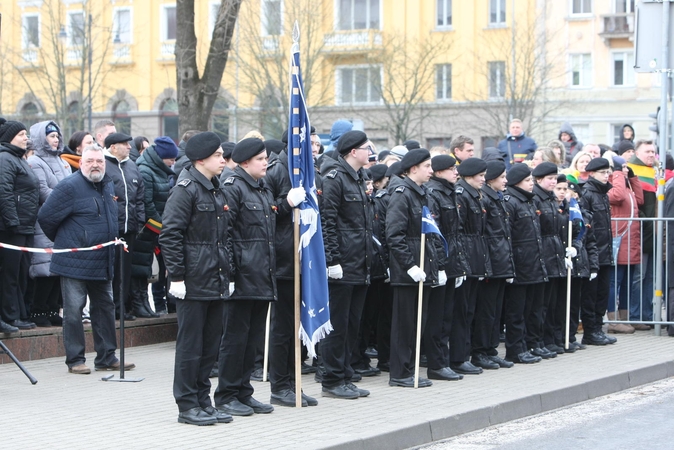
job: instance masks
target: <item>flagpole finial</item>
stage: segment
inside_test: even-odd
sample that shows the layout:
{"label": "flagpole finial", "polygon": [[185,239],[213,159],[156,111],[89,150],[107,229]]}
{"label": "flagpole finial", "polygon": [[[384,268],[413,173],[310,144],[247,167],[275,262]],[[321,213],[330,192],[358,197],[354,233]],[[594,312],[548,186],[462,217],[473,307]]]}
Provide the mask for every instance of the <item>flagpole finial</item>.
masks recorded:
{"label": "flagpole finial", "polygon": [[297,19],[294,23],[292,36],[293,42],[294,43],[299,43],[300,35],[299,25]]}

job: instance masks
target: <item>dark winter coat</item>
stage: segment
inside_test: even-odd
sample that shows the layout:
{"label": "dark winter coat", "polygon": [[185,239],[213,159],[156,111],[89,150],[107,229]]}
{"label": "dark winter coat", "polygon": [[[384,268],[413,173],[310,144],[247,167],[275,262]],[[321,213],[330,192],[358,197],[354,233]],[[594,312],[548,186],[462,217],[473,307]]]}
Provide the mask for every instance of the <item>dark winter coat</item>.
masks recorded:
{"label": "dark winter coat", "polygon": [[[115,196],[113,182],[106,173],[102,182],[94,183],[86,179],[79,170],[63,180],[54,188],[39,212],[38,221],[47,238],[54,242],[54,249],[88,247],[108,242],[114,239],[118,234],[117,217],[118,212]],[[98,250],[78,252],[53,254],[50,269],[52,274],[83,280],[112,280],[114,275],[114,246],[109,246]]]}
{"label": "dark winter coat", "polygon": [[225,210],[226,201],[217,178],[208,179],[194,168],[190,167],[182,172],[182,179],[170,193],[163,216],[163,225],[159,240],[164,260],[170,281],[184,281],[186,288],[186,299],[203,301],[224,299],[229,296],[230,269],[232,261],[227,247],[228,215]]}
{"label": "dark winter coat", "polygon": [[514,280],[514,284],[534,284],[548,281],[545,263],[543,257],[543,246],[539,218],[534,200],[534,194],[515,187],[508,187],[504,198],[510,226],[512,240],[513,258],[516,272]]}
{"label": "dark winter coat", "polygon": [[527,136],[523,132],[518,136],[513,136],[509,134],[502,140],[498,144],[498,148],[503,157],[505,163],[508,170],[513,163],[515,154],[520,154],[525,155],[524,159],[531,159],[537,147],[536,142],[531,138]]}
{"label": "dark winter coat", "polygon": [[381,264],[385,269],[389,269],[389,261],[390,257],[386,237],[386,219],[390,195],[387,189],[379,189],[374,194],[372,200],[374,204],[374,219],[373,234],[378,240],[380,245],[376,245],[375,249],[380,262],[376,262],[372,265]]}
{"label": "dark winter coat", "polygon": [[481,277],[487,278],[492,276],[492,271],[489,253],[485,239],[485,218],[486,212],[482,203],[481,196],[481,192],[469,185],[466,181],[462,179],[457,182],[455,190],[457,207],[460,219],[459,224],[459,240],[466,254],[468,265],[470,270],[467,274],[467,276],[476,278]]}
{"label": "dark winter coat", "polygon": [[379,221],[377,206],[375,199],[377,192],[373,192],[369,197],[368,207],[369,211],[368,215],[372,217],[373,243],[373,257],[371,267],[371,281],[382,280],[389,278],[388,271],[388,249],[386,248],[385,229],[385,222]]}
{"label": "dark winter coat", "polygon": [[173,169],[176,175],[179,177],[183,170],[184,169],[192,165],[191,161],[185,155],[186,141],[181,140],[178,146],[179,150]]}
{"label": "dark winter coat", "polygon": [[145,222],[144,188],[144,184],[139,170],[135,163],[128,158],[120,162],[117,158],[113,156],[106,150],[104,150],[106,162],[106,175],[110,176],[114,183],[116,197],[119,210],[118,215],[119,234],[136,233],[141,229]]}
{"label": "dark winter coat", "polygon": [[582,196],[579,201],[581,208],[586,209],[592,214],[592,219],[591,226],[593,230],[596,242],[599,266],[610,266],[614,265],[612,245],[611,213],[609,199],[607,193],[613,186],[609,183],[603,184],[593,178],[589,178],[584,187]]}
{"label": "dark winter coat", "polygon": [[228,204],[227,213],[230,226],[228,240],[233,260],[232,279],[236,286],[230,300],[256,300],[277,301],[276,273],[275,234],[276,214],[273,208],[274,198],[270,190],[266,187],[263,179],[256,181],[242,167],[236,166],[234,175],[223,182],[222,187]]}
{"label": "dark winter coat", "polygon": [[283,150],[267,167],[267,172],[264,178],[265,184],[270,191],[274,199],[273,203],[277,209],[275,239],[276,267],[276,277],[280,279],[290,280],[294,279],[294,244],[293,209],[287,201],[287,195],[292,186],[288,169],[288,162],[287,151]]}
{"label": "dark winter coat", "polygon": [[39,205],[39,180],[29,165],[23,158],[25,150],[8,143],[1,143],[0,148],[0,213],[2,217],[0,224],[0,230],[25,235],[33,235],[35,231],[35,223],[37,218]]}
{"label": "dark winter coat", "polygon": [[566,142],[562,141],[564,143],[566,150],[566,161],[572,161],[573,157],[583,148],[583,143],[578,140],[569,122],[564,122],[561,127],[557,138],[561,141],[561,133],[568,133],[572,140]]}
{"label": "dark winter coat", "polygon": [[560,234],[563,226],[563,217],[560,212],[558,204],[554,192],[545,190],[535,183],[533,190],[535,203],[539,214],[540,229],[543,242],[543,255],[548,278],[557,278],[566,277],[567,272],[564,260],[566,254]]}
{"label": "dark winter coat", "polygon": [[483,198],[482,202],[486,211],[485,230],[485,239],[489,253],[492,270],[491,278],[514,278],[515,270],[511,240],[511,231],[505,204],[502,193],[497,191],[486,185],[482,187]]}
{"label": "dark winter coat", "polygon": [[[592,214],[580,208],[583,219],[581,223],[578,219],[572,223],[572,246],[576,249],[577,253],[576,257],[572,258],[573,267],[571,272],[573,277],[580,278],[589,278],[590,274],[598,271],[598,266],[596,248],[596,241],[590,225]],[[562,239],[562,243],[565,249],[568,245],[569,207],[569,203],[565,200],[559,207],[562,217],[562,225],[560,235]],[[584,229],[583,235],[580,234],[581,229]]]}

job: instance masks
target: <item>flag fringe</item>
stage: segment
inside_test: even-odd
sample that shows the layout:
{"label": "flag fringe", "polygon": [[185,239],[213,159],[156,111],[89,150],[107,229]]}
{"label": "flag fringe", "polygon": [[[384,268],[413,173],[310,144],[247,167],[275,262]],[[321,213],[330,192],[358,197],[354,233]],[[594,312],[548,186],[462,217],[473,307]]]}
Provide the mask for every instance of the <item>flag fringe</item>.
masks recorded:
{"label": "flag fringe", "polygon": [[308,246],[317,230],[318,220],[318,215],[316,211],[312,208],[300,209],[300,224],[309,227],[301,236],[300,241],[300,248],[297,250],[301,253],[301,249]]}
{"label": "flag fringe", "polygon": [[311,337],[307,334],[303,326],[300,323],[300,337],[303,343],[306,347],[308,352],[308,356],[313,359],[315,356],[316,358],[315,346],[319,341],[327,336],[330,332],[334,330],[332,326],[330,320],[322,325],[315,331]]}

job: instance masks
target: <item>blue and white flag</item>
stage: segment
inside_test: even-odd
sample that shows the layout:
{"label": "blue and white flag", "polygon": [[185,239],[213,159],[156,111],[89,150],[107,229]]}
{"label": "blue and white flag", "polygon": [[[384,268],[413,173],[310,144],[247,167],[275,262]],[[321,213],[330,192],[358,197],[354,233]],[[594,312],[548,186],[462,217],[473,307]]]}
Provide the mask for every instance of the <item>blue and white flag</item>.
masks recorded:
{"label": "blue and white flag", "polygon": [[423,206],[422,211],[422,233],[427,234],[431,233],[439,235],[442,240],[447,255],[449,257],[448,244],[435,222],[429,209],[427,206]]}
{"label": "blue and white flag", "polygon": [[576,220],[580,222],[581,228],[580,226],[580,231],[576,239],[577,240],[581,239],[585,232],[585,228],[583,220],[583,216],[578,203],[575,198],[571,198],[569,204],[569,221],[572,222]]}
{"label": "blue and white flag", "polygon": [[299,29],[297,21],[294,26],[290,71],[290,107],[288,137],[289,155],[288,167],[293,188],[302,187],[306,190],[306,200],[299,205],[300,213],[300,245],[298,251],[301,262],[301,280],[300,337],[307,348],[310,357],[315,356],[315,344],[333,330],[330,320],[328,290],[325,255],[315,182],[314,167],[310,138],[310,124],[305,102],[300,66],[299,41]]}

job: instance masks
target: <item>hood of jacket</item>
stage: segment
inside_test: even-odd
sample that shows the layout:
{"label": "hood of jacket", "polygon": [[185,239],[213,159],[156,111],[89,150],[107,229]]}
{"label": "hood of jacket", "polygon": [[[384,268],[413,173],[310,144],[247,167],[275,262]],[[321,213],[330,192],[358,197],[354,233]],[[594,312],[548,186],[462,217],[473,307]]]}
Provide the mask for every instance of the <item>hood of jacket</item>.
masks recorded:
{"label": "hood of jacket", "polygon": [[[65,145],[61,129],[55,122],[50,120],[51,121],[45,121],[34,124],[30,129],[30,137],[35,147],[35,154],[39,156],[54,155],[60,155],[63,151]],[[46,128],[49,124],[53,124],[59,131],[58,133],[59,137],[59,143],[56,151],[51,148],[46,139]]]}
{"label": "hood of jacket", "polygon": [[571,141],[576,142],[577,142],[577,138],[571,125],[569,122],[564,122],[560,128],[560,130],[557,138],[561,140],[561,134],[563,133],[567,133],[571,137]]}
{"label": "hood of jacket", "polygon": [[[634,141],[635,133],[634,128],[629,124],[624,124],[621,129],[621,139],[619,140],[629,140],[633,142]],[[630,138],[626,138],[624,134],[624,132],[626,128],[629,128],[630,129],[632,133],[632,137]]]}

